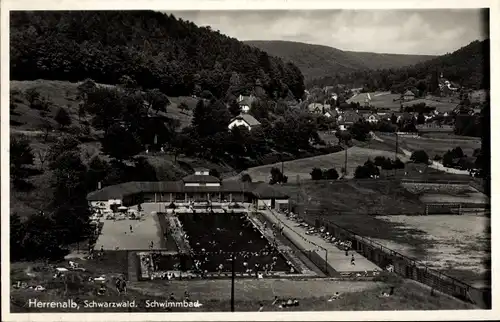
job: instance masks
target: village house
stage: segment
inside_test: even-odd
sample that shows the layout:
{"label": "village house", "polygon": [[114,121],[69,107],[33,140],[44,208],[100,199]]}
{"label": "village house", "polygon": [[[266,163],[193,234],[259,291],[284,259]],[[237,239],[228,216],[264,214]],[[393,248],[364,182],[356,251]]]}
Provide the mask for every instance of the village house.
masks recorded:
{"label": "village house", "polygon": [[330,104],[312,103],[310,104],[309,104],[307,108],[309,113],[316,114],[323,114],[326,112],[331,110],[331,106]]}
{"label": "village house", "polygon": [[408,90],[403,94],[402,100],[405,101],[410,101],[415,99],[415,95],[412,91]]}
{"label": "village house", "polygon": [[228,126],[229,129],[231,130],[233,127],[244,126],[248,128],[248,130],[251,130],[256,127],[262,124],[251,115],[242,113],[231,120]]}
{"label": "village house", "polygon": [[238,99],[237,100],[238,105],[240,106],[241,112],[246,113],[248,113],[251,107],[251,105],[255,100],[256,102],[256,97],[253,95],[247,96],[239,95]]}
{"label": "village house", "polygon": [[346,111],[338,116],[337,120],[338,124],[340,130],[346,130],[361,119],[363,118],[356,112],[354,111]]}
{"label": "village house", "polygon": [[376,113],[366,113],[362,115],[365,120],[366,121],[370,123],[376,123],[380,121],[381,119],[381,117]]}

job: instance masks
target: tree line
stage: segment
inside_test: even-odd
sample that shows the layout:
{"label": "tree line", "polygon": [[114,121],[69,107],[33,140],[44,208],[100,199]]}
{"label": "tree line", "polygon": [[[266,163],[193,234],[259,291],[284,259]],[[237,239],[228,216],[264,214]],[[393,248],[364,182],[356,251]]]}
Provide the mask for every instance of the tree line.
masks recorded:
{"label": "tree line", "polygon": [[307,83],[308,88],[316,86],[322,87],[342,84],[351,87],[361,87],[366,91],[389,90],[397,93],[401,93],[409,88],[414,89],[417,94],[430,93],[438,93],[439,85],[439,77],[441,73],[447,79],[469,89],[490,89],[489,76],[489,39],[481,41],[475,41],[453,52],[408,67],[374,70],[362,70],[351,72],[342,72],[326,77],[312,80]]}
{"label": "tree line", "polygon": [[10,74],[12,79],[19,80],[46,79],[77,81],[87,78],[106,84],[117,84],[123,75],[129,75],[143,89],[157,88],[169,96],[200,95],[203,90],[209,90],[217,99],[228,95],[249,94],[256,85],[260,86],[270,98],[302,97],[305,88],[303,75],[295,65],[269,55],[265,52],[214,31],[209,27],[198,27],[193,23],[160,12],[148,11],[17,11],[10,14],[11,29]]}

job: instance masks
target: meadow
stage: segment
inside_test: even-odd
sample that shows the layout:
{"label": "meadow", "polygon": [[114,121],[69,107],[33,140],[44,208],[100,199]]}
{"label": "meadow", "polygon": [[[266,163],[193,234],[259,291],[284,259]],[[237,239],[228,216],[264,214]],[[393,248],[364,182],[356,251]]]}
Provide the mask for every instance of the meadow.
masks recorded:
{"label": "meadow", "polygon": [[[480,138],[468,138],[462,139],[455,136],[447,136],[450,138],[444,138],[424,136],[416,138],[406,137],[398,137],[398,145],[411,151],[424,150],[428,154],[430,158],[434,158],[435,155],[443,156],[443,154],[450,150],[460,146],[466,156],[473,156],[474,150],[481,147],[481,143]],[[378,136],[388,144],[396,145],[396,136],[382,133],[377,133]]]}

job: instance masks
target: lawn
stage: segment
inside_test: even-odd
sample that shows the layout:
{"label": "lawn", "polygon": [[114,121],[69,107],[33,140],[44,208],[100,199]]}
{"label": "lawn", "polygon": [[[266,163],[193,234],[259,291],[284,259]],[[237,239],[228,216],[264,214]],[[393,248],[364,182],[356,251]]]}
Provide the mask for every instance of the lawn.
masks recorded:
{"label": "lawn", "polygon": [[391,249],[411,257],[417,258],[428,266],[470,284],[475,287],[483,287],[490,284],[490,269],[486,263],[490,260],[491,248],[491,243],[489,231],[490,227],[490,220],[487,216],[462,214],[464,215],[401,216],[380,216],[379,219],[399,225],[403,229],[417,229],[426,232],[420,236],[428,247],[426,254],[415,253],[413,248],[406,244],[398,242],[391,238],[373,238],[378,242]]}
{"label": "lawn", "polygon": [[[400,146],[411,151],[422,150],[426,151],[430,158],[432,158],[436,155],[442,156],[447,151],[460,146],[465,154],[468,156],[473,156],[474,150],[481,147],[481,142],[479,138],[472,139],[470,138],[460,139],[453,136],[450,138],[420,137],[419,138],[399,137],[399,142]],[[380,133],[376,133],[382,140],[395,146],[396,140],[396,136]]]}
{"label": "lawn", "polygon": [[[441,294],[431,297],[429,289],[410,281],[404,281],[396,277],[387,280],[370,282],[335,281],[323,279],[297,280],[275,279],[247,280],[235,280],[235,311],[256,311],[262,302],[265,311],[283,311],[356,310],[461,309],[475,309],[473,306]],[[180,281],[129,282],[127,295],[118,295],[114,289],[113,278],[120,274],[109,270],[104,274],[111,280],[106,284],[107,288],[105,295],[99,296],[95,293],[99,286],[87,280],[98,275],[104,270],[87,265],[88,272],[76,272],[68,274],[68,282],[66,288],[62,280],[52,278],[53,272],[39,263],[35,269],[33,263],[24,262],[11,264],[11,282],[22,280],[31,285],[42,285],[48,289],[42,293],[26,289],[11,289],[11,312],[71,312],[71,309],[28,309],[27,304],[28,299],[38,299],[44,301],[52,301],[72,298],[82,306],[78,312],[128,312],[165,311],[165,309],[146,309],[145,300],[164,302],[172,292],[176,300],[183,300],[185,290],[190,293],[190,300],[202,303],[203,307],[195,309],[173,308],[172,311],[187,312],[211,312],[230,311],[230,280],[202,280]],[[83,308],[84,300],[113,301],[135,300],[138,307],[129,309],[119,308]],[[297,298],[300,303],[299,307],[281,309],[272,305],[275,295],[282,299]],[[391,286],[395,288],[394,295],[388,298],[380,297],[381,292],[388,292]],[[340,292],[340,299],[330,302],[326,300],[336,292]]]}
{"label": "lawn", "polygon": [[[345,165],[345,150],[340,152],[289,161],[283,163],[284,174],[288,176],[288,182],[297,182],[297,175],[302,180],[311,178],[310,173],[312,169],[316,167],[324,169],[335,168],[340,174],[341,170]],[[362,165],[370,158],[373,160],[376,156],[394,157],[394,152],[374,149],[364,148],[354,146],[347,150],[347,165],[348,177],[352,177],[357,166]],[[274,167],[281,169],[282,163],[273,164],[250,168],[245,172],[250,174],[254,181],[261,181],[268,182],[270,178],[270,170]],[[401,154],[397,156],[404,162],[408,159],[405,156]]]}

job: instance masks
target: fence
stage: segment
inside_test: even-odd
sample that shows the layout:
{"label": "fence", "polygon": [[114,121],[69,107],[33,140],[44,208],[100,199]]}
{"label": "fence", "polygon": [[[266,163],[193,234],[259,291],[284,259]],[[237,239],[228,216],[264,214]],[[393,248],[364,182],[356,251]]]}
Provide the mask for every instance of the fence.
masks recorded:
{"label": "fence", "polygon": [[416,260],[408,257],[392,250],[380,244],[339,226],[331,222],[320,219],[316,219],[314,224],[318,227],[323,226],[332,234],[336,237],[345,240],[351,240],[353,249],[382,268],[393,265],[394,271],[405,278],[409,278],[426,285],[438,291],[477,305],[483,308],[491,308],[491,289],[477,289],[461,281],[429,268]]}

